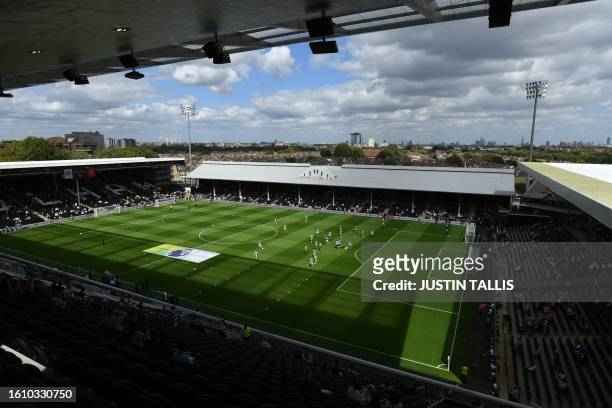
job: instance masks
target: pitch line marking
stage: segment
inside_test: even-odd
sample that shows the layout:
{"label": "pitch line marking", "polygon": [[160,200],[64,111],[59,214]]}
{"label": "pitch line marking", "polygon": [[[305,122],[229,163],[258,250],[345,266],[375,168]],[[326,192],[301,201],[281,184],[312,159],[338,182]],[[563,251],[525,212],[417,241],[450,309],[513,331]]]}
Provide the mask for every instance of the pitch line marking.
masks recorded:
{"label": "pitch line marking", "polygon": [[[390,244],[401,231],[402,230],[397,230],[385,244],[371,255],[364,263],[369,261],[378,253],[383,250],[386,246]],[[364,264],[357,266],[356,270],[351,273],[336,289],[337,290],[341,290],[341,288],[345,285],[347,281],[353,277],[361,268]]]}
{"label": "pitch line marking", "polygon": [[[411,303],[411,307],[427,310],[454,315],[458,313],[447,310],[423,305],[415,303]],[[356,292],[346,290],[342,289],[337,289],[336,291],[343,293],[344,293],[355,296],[361,296],[361,294]]]}
{"label": "pitch line marking", "polygon": [[[364,350],[389,357],[397,358],[403,361],[411,362],[415,364],[424,366],[446,372],[450,372],[446,369],[443,369],[431,364],[388,353],[368,347],[358,345],[341,340],[299,329],[279,323],[233,311],[217,306],[203,303],[208,307],[226,312],[232,314],[244,317],[245,318],[269,324],[291,330],[291,331],[298,332],[311,336],[330,341],[335,343],[347,345],[351,347]],[[280,299],[275,300],[279,301]]]}
{"label": "pitch line marking", "polygon": [[[358,345],[348,342],[296,328],[268,320],[252,316],[247,315],[217,306],[206,304],[210,308],[221,310],[227,313],[242,316],[246,318],[281,327],[296,332],[303,333],[310,336],[327,340],[334,343],[343,344],[355,348],[369,351],[373,353],[399,359],[405,361],[431,368],[443,371],[448,372],[448,369],[440,368],[440,365],[437,366],[420,361],[385,352],[372,348]],[[345,283],[357,273],[361,266],[360,266],[339,285],[335,290],[355,295],[355,292],[340,289]],[[368,259],[370,259],[392,242],[395,238],[403,230],[398,230],[393,235],[385,244]],[[455,314],[445,310],[426,307],[418,305],[411,305],[414,307],[433,310],[446,313]],[[166,260],[167,259],[160,259],[143,266],[158,262]],[[164,222],[166,222],[165,218],[171,214],[167,214],[162,216]],[[173,207],[171,210],[175,210]]]}

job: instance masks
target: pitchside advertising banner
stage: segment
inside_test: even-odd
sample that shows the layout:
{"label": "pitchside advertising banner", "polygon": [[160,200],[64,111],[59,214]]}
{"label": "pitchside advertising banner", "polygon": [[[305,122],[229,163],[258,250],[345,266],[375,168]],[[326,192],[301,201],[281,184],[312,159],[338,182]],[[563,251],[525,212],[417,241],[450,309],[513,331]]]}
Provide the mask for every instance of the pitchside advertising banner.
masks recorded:
{"label": "pitchside advertising banner", "polygon": [[218,253],[209,251],[183,247],[170,244],[163,244],[148,249],[143,252],[147,253],[162,256],[178,260],[199,264],[219,255]]}
{"label": "pitchside advertising banner", "polygon": [[612,298],[612,243],[478,243],[474,244],[448,243],[394,242],[385,244],[366,243],[358,255],[364,264],[342,286],[342,290],[355,292],[355,285],[361,285],[360,291],[363,302],[397,302],[446,303],[460,300],[472,302],[609,302]]}

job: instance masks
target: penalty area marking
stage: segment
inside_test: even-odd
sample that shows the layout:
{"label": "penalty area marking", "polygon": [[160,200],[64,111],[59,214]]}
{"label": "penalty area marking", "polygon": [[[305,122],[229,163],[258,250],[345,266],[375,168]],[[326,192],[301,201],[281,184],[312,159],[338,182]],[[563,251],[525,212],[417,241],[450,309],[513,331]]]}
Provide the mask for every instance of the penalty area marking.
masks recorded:
{"label": "penalty area marking", "polygon": [[[451,343],[451,348],[449,356],[449,360],[452,361],[452,356],[457,334],[457,328],[461,310],[461,299],[459,302],[459,311],[458,313],[443,309],[422,305],[414,302],[410,307],[436,312],[443,313],[455,316],[456,322]],[[363,263],[341,283],[336,289],[336,291],[356,296],[362,296],[362,293],[343,289],[343,287],[348,280],[352,279],[355,274],[360,270],[363,265]],[[398,234],[405,231],[397,230],[391,238],[379,249],[366,260],[366,262],[372,259],[377,254],[384,249],[387,245],[393,241]],[[442,363],[435,367],[431,366],[430,367],[450,372],[450,368],[448,363]],[[441,247],[438,251],[437,256],[439,256],[444,247]],[[430,270],[426,278],[429,279],[432,271]],[[357,259],[357,250],[354,255]],[[405,360],[401,356],[400,359]],[[412,360],[408,360],[413,362]]]}

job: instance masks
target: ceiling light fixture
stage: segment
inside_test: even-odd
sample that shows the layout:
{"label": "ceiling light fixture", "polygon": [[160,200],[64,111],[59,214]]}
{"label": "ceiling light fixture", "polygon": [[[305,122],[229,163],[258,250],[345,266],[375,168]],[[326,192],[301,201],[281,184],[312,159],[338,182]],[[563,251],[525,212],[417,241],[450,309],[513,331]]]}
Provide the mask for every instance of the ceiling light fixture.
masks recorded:
{"label": "ceiling light fixture", "polygon": [[88,76],[80,74],[77,69],[73,68],[71,68],[63,72],[63,76],[69,81],[74,82],[75,85],[84,85],[89,84]]}
{"label": "ceiling light fixture", "polygon": [[213,64],[224,64],[231,63],[231,59],[229,54],[224,49],[222,44],[218,40],[217,33],[215,33],[215,40],[207,43],[202,47],[202,50],[205,54],[207,58],[212,59]]}
{"label": "ceiling light fixture", "polygon": [[8,93],[6,93],[2,90],[0,90],[0,98],[12,98],[13,96],[12,94]]}
{"label": "ceiling light fixture", "polygon": [[9,93],[5,93],[4,90],[2,82],[2,78],[0,76],[0,98],[12,98],[13,96],[13,95]]}
{"label": "ceiling light fixture", "polygon": [[308,20],[307,19],[306,24],[310,38],[321,38],[321,41],[316,41],[308,43],[313,54],[322,54],[337,53],[338,49],[336,41],[326,41],[326,36],[331,36],[335,34],[335,25],[332,19],[325,15],[325,10],[322,10],[322,17]]}
{"label": "ceiling light fixture", "polygon": [[134,80],[138,80],[144,78],[144,74],[140,73],[142,72],[136,71],[135,69],[130,72],[126,73],[125,76],[126,78]]}
{"label": "ceiling light fixture", "polygon": [[132,53],[128,54],[120,55],[118,58],[121,63],[124,67],[133,70],[125,74],[126,78],[134,80],[138,80],[144,78],[144,74],[137,72],[135,68],[139,66],[139,62]]}

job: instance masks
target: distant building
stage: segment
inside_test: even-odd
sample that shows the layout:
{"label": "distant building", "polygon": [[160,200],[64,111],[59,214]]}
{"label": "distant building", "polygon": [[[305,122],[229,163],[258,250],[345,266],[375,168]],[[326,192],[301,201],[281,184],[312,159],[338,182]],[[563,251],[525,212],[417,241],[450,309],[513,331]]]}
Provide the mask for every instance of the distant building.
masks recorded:
{"label": "distant building", "polygon": [[350,144],[353,145],[363,145],[363,137],[361,133],[355,132],[350,134]]}
{"label": "distant building", "polygon": [[106,142],[106,147],[111,148],[118,148],[135,147],[136,145],[136,140],[132,138],[115,138],[109,137]]}
{"label": "distant building", "polygon": [[477,145],[475,146],[479,146],[483,147],[486,146],[486,142],[484,138],[485,137],[481,137],[481,138],[477,140],[475,144]]}
{"label": "distant building", "polygon": [[105,147],[104,136],[100,132],[96,131],[94,132],[72,132],[64,136],[65,144],[66,147],[72,150],[84,150],[91,151],[101,149]]}
{"label": "distant building", "polygon": [[606,141],[606,145],[610,146],[611,144],[611,137],[607,137]]}
{"label": "distant building", "polygon": [[132,138],[121,138],[123,139],[118,139],[118,146],[122,148],[131,147],[135,147],[136,145],[136,140]]}
{"label": "distant building", "polygon": [[377,147],[376,146],[376,142],[374,138],[369,138],[368,141],[367,146],[371,148]]}

